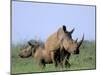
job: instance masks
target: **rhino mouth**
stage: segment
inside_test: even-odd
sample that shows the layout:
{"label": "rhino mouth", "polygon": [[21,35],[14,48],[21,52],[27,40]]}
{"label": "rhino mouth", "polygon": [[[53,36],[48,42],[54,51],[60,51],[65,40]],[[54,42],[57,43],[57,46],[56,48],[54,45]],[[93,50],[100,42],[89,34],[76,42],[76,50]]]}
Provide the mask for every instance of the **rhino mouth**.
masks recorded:
{"label": "rhino mouth", "polygon": [[84,40],[84,33],[83,36],[81,40],[77,43],[77,40],[75,41],[78,45],[76,49],[75,51],[74,49],[74,54],[79,54],[80,50],[79,52],[79,49],[82,44]]}
{"label": "rhino mouth", "polygon": [[27,55],[26,56],[24,55],[19,54],[19,57],[23,58],[27,58],[31,56],[33,54]]}
{"label": "rhino mouth", "polygon": [[74,54],[79,54],[79,50],[78,48],[75,52],[74,50]]}

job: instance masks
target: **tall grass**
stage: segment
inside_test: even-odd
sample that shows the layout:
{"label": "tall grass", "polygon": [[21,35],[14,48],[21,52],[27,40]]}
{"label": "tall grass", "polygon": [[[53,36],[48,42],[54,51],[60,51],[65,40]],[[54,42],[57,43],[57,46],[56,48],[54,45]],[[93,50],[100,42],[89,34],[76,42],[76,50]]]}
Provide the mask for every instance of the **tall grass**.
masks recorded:
{"label": "tall grass", "polygon": [[[40,67],[36,64],[33,57],[25,58],[23,59],[18,56],[19,50],[22,45],[23,44],[15,44],[17,45],[12,45],[11,54],[11,59],[12,57],[11,61],[12,65],[11,63],[12,67],[11,66],[12,70],[12,74],[25,73],[27,73],[34,72],[32,73],[37,72],[44,72],[57,71],[61,71],[61,69],[57,68],[55,68],[53,64],[47,64],[45,69],[44,69],[41,71]],[[69,68],[65,68],[63,69],[67,71],[70,70],[80,70],[91,69],[95,69],[96,67],[96,57],[95,53],[96,55],[95,41],[84,41],[84,42],[81,47],[80,50],[80,54],[78,55],[74,55],[72,54],[69,60],[70,64],[71,62],[71,67]]]}

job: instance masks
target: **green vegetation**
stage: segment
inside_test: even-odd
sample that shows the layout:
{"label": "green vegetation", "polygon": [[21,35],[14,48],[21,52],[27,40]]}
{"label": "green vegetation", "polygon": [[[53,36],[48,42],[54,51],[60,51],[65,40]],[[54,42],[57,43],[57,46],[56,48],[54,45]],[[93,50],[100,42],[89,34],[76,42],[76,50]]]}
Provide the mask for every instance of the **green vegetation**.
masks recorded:
{"label": "green vegetation", "polygon": [[[23,58],[23,59],[18,56],[19,51],[21,44],[16,44],[18,45],[12,45],[11,56],[11,61],[12,65],[11,63],[12,67],[11,65],[12,70],[12,74],[25,73],[34,72],[32,73],[37,72],[44,72],[57,71],[61,71],[61,69],[59,68],[55,68],[53,64],[47,64],[45,69],[41,70],[41,69],[35,62],[33,57],[25,58]],[[71,63],[71,67],[69,69],[68,67],[66,68],[63,69],[67,71],[70,70],[78,70],[91,69],[95,69],[96,67],[96,54],[95,56],[96,52],[95,41],[84,41],[84,42],[80,49],[80,54],[78,55],[71,55],[69,62]]]}

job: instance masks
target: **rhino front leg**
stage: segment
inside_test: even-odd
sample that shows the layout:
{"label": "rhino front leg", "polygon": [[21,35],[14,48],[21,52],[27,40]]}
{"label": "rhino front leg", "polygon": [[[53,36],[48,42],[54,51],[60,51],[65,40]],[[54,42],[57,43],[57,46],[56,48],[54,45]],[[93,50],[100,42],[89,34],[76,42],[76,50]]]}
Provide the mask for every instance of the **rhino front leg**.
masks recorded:
{"label": "rhino front leg", "polygon": [[56,52],[54,50],[52,53],[51,59],[52,57],[52,61],[56,68],[57,66],[58,68],[58,64],[56,56]]}
{"label": "rhino front leg", "polygon": [[71,66],[69,62],[70,54],[71,53],[67,53],[65,56],[64,60],[63,61],[63,66],[64,64],[66,68],[67,66],[70,67]]}
{"label": "rhino front leg", "polygon": [[66,56],[63,61],[63,66],[68,67],[70,67],[71,66],[67,58],[67,56]]}

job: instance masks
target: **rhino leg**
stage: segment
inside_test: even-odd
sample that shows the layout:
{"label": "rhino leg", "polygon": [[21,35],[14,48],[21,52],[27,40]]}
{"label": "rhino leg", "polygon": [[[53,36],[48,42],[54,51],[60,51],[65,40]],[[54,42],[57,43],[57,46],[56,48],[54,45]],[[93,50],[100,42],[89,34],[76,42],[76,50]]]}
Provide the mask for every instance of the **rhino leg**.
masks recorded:
{"label": "rhino leg", "polygon": [[57,64],[55,56],[55,51],[52,51],[51,55],[52,53],[51,59],[52,57],[52,61],[56,68],[57,66]]}
{"label": "rhino leg", "polygon": [[56,68],[57,66],[58,68],[58,64],[60,63],[60,60],[59,49],[52,52],[52,60]]}
{"label": "rhino leg", "polygon": [[68,61],[67,56],[66,56],[63,62],[63,65],[66,67],[70,67],[71,66],[69,62]]}
{"label": "rhino leg", "polygon": [[58,51],[57,51],[55,52],[54,53],[54,58],[53,56],[54,60],[55,67],[58,67],[59,62],[59,58]]}
{"label": "rhino leg", "polygon": [[70,57],[71,54],[66,51],[65,50],[64,48],[60,53],[60,57],[61,65],[62,69],[64,67],[68,67],[66,66],[70,67],[70,63],[68,61]]}
{"label": "rhino leg", "polygon": [[66,55],[63,61],[63,66],[64,64],[66,68],[67,66],[70,67],[71,66],[69,62],[68,62],[70,57],[70,53],[66,54]]}
{"label": "rhino leg", "polygon": [[55,54],[55,59],[58,67],[59,64],[60,66],[60,50],[59,48]]}
{"label": "rhino leg", "polygon": [[46,65],[45,61],[43,60],[45,59],[40,59],[42,60],[37,61],[38,65],[42,68],[40,69],[44,69]]}
{"label": "rhino leg", "polygon": [[60,51],[60,65],[63,69],[64,64],[63,66],[63,60],[64,62],[63,58],[64,59],[63,51]]}

